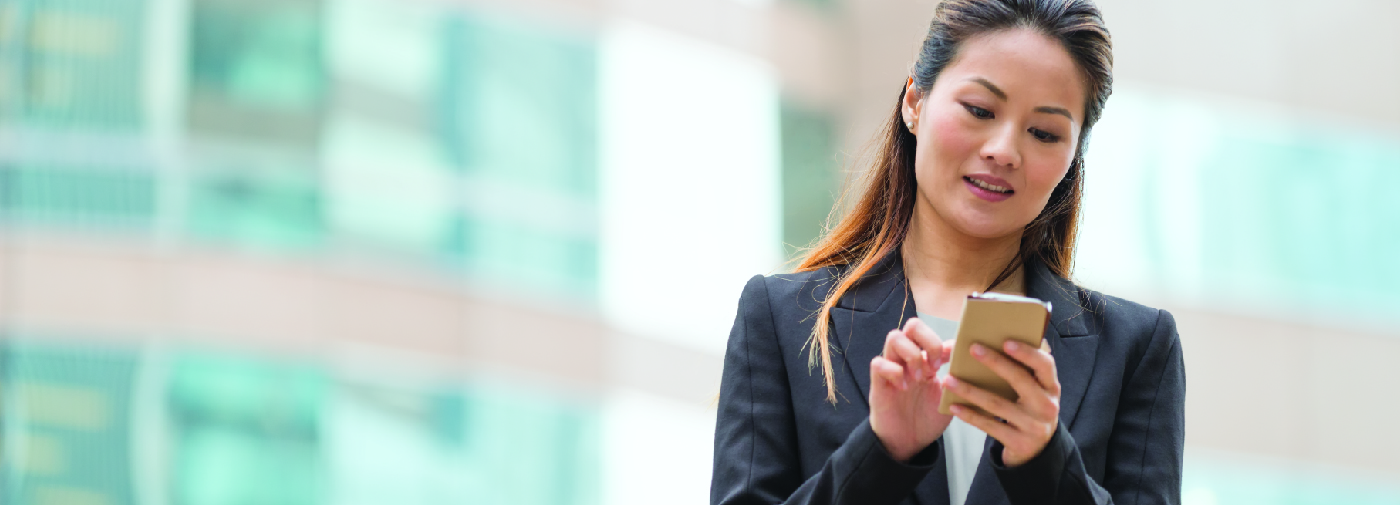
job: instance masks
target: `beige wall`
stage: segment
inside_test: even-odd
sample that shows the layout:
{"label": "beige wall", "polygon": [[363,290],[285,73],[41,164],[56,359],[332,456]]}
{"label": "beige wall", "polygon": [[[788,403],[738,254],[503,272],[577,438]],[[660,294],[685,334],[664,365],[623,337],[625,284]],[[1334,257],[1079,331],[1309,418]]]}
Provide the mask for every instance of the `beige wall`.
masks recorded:
{"label": "beige wall", "polygon": [[1121,79],[1263,100],[1344,119],[1348,118],[1400,131],[1400,54],[1400,3],[1389,0],[1344,0],[1324,2],[1292,0],[1181,0],[1169,2],[1145,2],[1130,0],[1101,0],[1101,4],[1115,40],[1116,74]]}
{"label": "beige wall", "polygon": [[1385,399],[1387,390],[1400,382],[1400,368],[1392,366],[1390,356],[1400,354],[1400,335],[1370,334],[1169,307],[1177,319],[1187,367],[1187,443],[1191,446],[1381,471],[1400,478],[1400,463],[1394,456],[1400,449],[1400,437],[1392,436],[1395,419],[1400,419],[1400,405]]}

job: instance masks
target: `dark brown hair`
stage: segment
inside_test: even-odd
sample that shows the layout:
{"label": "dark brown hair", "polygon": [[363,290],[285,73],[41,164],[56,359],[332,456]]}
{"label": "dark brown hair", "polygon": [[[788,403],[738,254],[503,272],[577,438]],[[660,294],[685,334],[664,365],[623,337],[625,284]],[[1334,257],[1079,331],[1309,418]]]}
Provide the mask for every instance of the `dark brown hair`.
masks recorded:
{"label": "dark brown hair", "polygon": [[[962,44],[974,36],[1009,29],[1031,29],[1061,43],[1082,73],[1086,89],[1084,120],[1073,160],[1063,180],[1054,189],[1044,209],[1023,231],[1020,249],[987,289],[992,289],[1018,270],[1029,258],[1041,262],[1058,276],[1070,276],[1082,190],[1083,156],[1091,127],[1096,123],[1111,92],[1112,69],[1111,39],[1097,7],[1089,0],[945,0],[938,5],[911,76],[918,90],[928,92],[941,72],[955,59]],[[909,231],[917,190],[914,168],[915,136],[904,127],[901,111],[905,91],[902,85],[895,107],[880,133],[878,151],[849,212],[809,251],[796,270],[809,271],[838,266],[840,273],[820,307],[809,342],[808,369],[821,365],[830,403],[836,402],[829,337],[831,326],[830,310],[879,260],[899,250]]]}

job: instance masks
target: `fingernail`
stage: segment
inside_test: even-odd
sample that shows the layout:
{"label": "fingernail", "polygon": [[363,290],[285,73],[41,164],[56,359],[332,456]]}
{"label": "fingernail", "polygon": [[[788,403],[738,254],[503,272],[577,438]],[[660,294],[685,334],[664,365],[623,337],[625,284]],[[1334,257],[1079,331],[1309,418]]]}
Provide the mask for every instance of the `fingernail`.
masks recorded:
{"label": "fingernail", "polygon": [[953,376],[949,375],[946,379],[946,385],[949,387],[958,387],[962,383],[958,379]]}
{"label": "fingernail", "polygon": [[962,413],[964,408],[960,405],[954,404],[949,407],[951,412],[955,414],[960,414]]}
{"label": "fingernail", "polygon": [[1017,351],[1020,347],[1020,343],[1016,341],[1012,340],[1008,340],[1006,343],[1006,347],[1008,351]]}
{"label": "fingernail", "polygon": [[973,344],[971,347],[971,352],[976,356],[981,356],[985,355],[986,351],[985,347],[980,344]]}

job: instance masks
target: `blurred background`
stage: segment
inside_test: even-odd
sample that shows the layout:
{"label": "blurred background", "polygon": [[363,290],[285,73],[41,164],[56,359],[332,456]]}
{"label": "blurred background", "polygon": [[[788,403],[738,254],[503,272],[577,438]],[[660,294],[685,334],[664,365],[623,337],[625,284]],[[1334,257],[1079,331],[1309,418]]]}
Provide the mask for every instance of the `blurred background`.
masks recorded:
{"label": "blurred background", "polygon": [[[929,0],[0,0],[0,503],[20,505],[622,504],[706,502],[721,357],[742,285],[750,275],[775,272],[818,235],[837,193],[894,103],[934,7]],[[1087,198],[1075,279],[1089,287],[1173,311],[1179,323],[1190,383],[1184,497],[1186,504],[1400,504],[1400,366],[1400,197],[1400,4],[1393,1],[1101,0],[1115,43],[1117,85],[1088,151]]]}

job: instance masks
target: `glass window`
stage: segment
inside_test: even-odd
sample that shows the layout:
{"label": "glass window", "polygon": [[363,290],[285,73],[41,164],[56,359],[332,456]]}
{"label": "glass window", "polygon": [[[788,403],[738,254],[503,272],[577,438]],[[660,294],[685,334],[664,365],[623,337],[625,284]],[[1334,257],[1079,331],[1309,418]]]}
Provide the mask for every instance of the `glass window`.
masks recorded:
{"label": "glass window", "polygon": [[144,0],[24,0],[6,2],[9,37],[22,37],[26,43],[3,52],[5,91],[0,97],[12,106],[5,107],[34,126],[135,130],[141,128],[143,103],[141,89],[143,66],[142,36],[146,12]]}
{"label": "glass window", "polygon": [[586,37],[491,16],[464,14],[451,18],[444,33],[445,57],[440,94],[439,132],[451,160],[463,175],[461,198],[464,215],[443,250],[461,254],[469,270],[482,277],[588,297],[594,296],[597,281],[596,48]]}
{"label": "glass window", "polygon": [[0,468],[0,501],[18,505],[57,503],[94,503],[122,505],[134,504],[131,473],[133,447],[130,439],[133,380],[138,361],[132,352],[89,345],[75,346],[11,341],[0,346],[0,424],[3,428],[3,464]]}
{"label": "glass window", "polygon": [[188,354],[180,357],[172,367],[169,387],[173,445],[171,468],[172,503],[176,505],[237,505],[253,503],[276,505],[311,505],[323,503],[323,458],[320,441],[320,418],[328,384],[325,374],[314,368],[215,354]]}
{"label": "glass window", "polygon": [[839,169],[836,150],[836,135],[834,121],[826,113],[784,100],[781,113],[783,230],[784,252],[789,259],[798,256],[801,250],[811,245],[822,233],[839,187]]}
{"label": "glass window", "polygon": [[1400,266],[1392,259],[1400,241],[1400,202],[1385,192],[1400,184],[1400,140],[1335,122],[1307,121],[1290,112],[1250,103],[1173,96],[1125,87],[1117,90],[1094,134],[1087,157],[1085,207],[1077,272],[1090,287],[1132,293],[1144,293],[1286,319],[1325,320],[1330,324],[1393,327],[1400,296],[1392,287],[1400,282]]}
{"label": "glass window", "polygon": [[194,238],[259,247],[286,248],[298,249],[318,246],[322,243],[324,232],[321,211],[321,198],[314,174],[304,169],[278,166],[266,167],[237,166],[228,168],[198,170],[191,174],[186,229]]}
{"label": "glass window", "polygon": [[189,125],[196,133],[305,147],[314,146],[319,135],[319,122],[326,88],[321,53],[321,20],[320,3],[313,0],[193,0],[191,7],[190,42]]}
{"label": "glass window", "polygon": [[35,224],[84,227],[101,230],[108,229],[145,229],[153,225],[156,209],[156,182],[152,173],[131,169],[42,165],[28,165],[11,168],[0,168],[0,211],[12,218]]}

